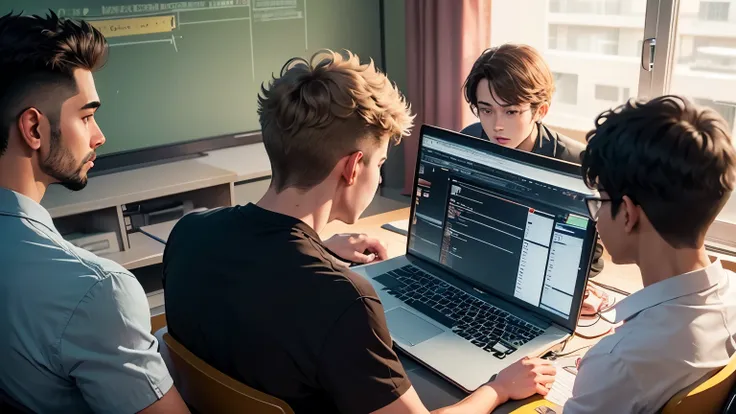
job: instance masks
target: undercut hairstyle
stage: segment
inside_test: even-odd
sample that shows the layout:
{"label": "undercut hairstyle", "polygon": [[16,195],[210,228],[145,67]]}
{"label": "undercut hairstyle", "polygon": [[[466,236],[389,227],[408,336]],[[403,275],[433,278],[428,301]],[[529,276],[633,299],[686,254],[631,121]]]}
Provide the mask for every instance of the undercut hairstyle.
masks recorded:
{"label": "undercut hairstyle", "polygon": [[326,50],[314,54],[310,59],[292,58],[284,65],[278,78],[274,77],[267,85],[262,85],[258,100],[258,111],[264,145],[268,154],[272,169],[272,186],[278,192],[291,187],[306,190],[314,187],[326,179],[340,159],[369,145],[376,146],[389,138],[398,145],[402,136],[409,135],[413,122],[410,107],[395,85],[371,63],[361,64],[358,56],[346,51],[347,56]]}
{"label": "undercut hairstyle", "polygon": [[588,186],[607,192],[612,201],[612,216],[616,216],[621,204],[623,196],[627,196],[642,209],[660,236],[675,248],[699,248],[703,244],[706,232],[727,201],[734,188],[736,164],[736,153],[727,124],[717,112],[709,108],[696,106],[684,98],[670,95],[656,98],[647,102],[631,100],[625,104],[600,114],[595,123],[595,128],[586,135],[588,143],[582,155],[582,176]]}
{"label": "undercut hairstyle", "polygon": [[487,79],[496,97],[510,105],[529,104],[534,113],[544,103],[550,104],[555,88],[554,79],[549,67],[539,52],[531,46],[519,44],[504,44],[493,48],[486,49],[475,62],[463,85],[465,99],[469,104],[474,114],[478,116],[478,100],[477,93],[478,85],[483,79]]}
{"label": "undercut hairstyle", "polygon": [[0,82],[0,156],[7,150],[10,127],[16,123],[19,115],[30,107],[35,107],[50,119],[51,124],[58,123],[62,103],[78,92],[74,76],[75,69],[94,71],[103,66],[106,60],[108,46],[104,36],[87,22],[59,18],[55,13],[51,12],[44,17],[36,15],[30,16],[10,13],[0,17]]}

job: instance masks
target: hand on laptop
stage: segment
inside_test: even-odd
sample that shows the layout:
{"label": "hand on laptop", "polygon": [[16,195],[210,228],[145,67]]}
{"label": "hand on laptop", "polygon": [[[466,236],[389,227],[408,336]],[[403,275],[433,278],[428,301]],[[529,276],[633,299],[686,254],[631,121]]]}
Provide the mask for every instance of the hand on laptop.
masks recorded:
{"label": "hand on laptop", "polygon": [[366,236],[368,235],[355,233],[353,234],[337,234],[324,241],[325,246],[342,259],[349,262],[363,264],[372,262],[376,260],[384,260],[388,258],[387,248],[384,243],[377,239]]}
{"label": "hand on laptop", "polygon": [[544,396],[548,393],[554,381],[556,370],[550,361],[539,358],[532,358],[526,357],[501,371],[492,382],[488,384],[494,388],[502,401],[510,399],[515,400],[524,399],[538,393]]}

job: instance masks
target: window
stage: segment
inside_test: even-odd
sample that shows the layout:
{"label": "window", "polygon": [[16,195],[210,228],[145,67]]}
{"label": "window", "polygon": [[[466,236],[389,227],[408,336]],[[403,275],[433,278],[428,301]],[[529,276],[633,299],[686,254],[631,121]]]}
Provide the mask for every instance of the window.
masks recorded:
{"label": "window", "polygon": [[552,13],[557,13],[562,11],[562,0],[550,0],[549,5],[549,11]]}
{"label": "window", "polygon": [[557,90],[553,99],[558,101],[560,103],[573,105],[577,105],[578,85],[578,77],[576,74],[564,73],[559,73],[553,72],[554,77]]}
{"label": "window", "polygon": [[558,43],[558,31],[556,26],[551,25],[549,26],[548,39],[548,48],[551,49],[557,49],[559,48]]}
{"label": "window", "polygon": [[733,132],[734,126],[734,121],[736,117],[736,103],[726,102],[717,102],[710,99],[704,98],[693,98],[694,102],[700,105],[707,106],[713,109],[719,113],[728,123]]}
{"label": "window", "polygon": [[[539,0],[499,1],[492,1],[491,44],[497,45],[508,42],[526,43],[540,50],[554,74],[557,90],[545,122],[549,125],[582,132],[589,130],[598,114],[633,97],[650,97],[671,93],[687,96],[699,103],[713,108],[725,118],[736,135],[736,16],[729,16],[731,6],[736,1],[666,0],[550,0],[547,8],[539,8]],[[709,233],[710,240],[724,240],[736,253],[736,195],[733,195]],[[644,39],[656,38],[653,67],[649,66],[649,45]]]}
{"label": "window", "polygon": [[617,55],[619,48],[619,29],[615,28],[604,28],[570,25],[549,25],[549,49],[565,50],[569,51],[596,54]]}
{"label": "window", "polygon": [[[595,118],[602,112],[625,101],[632,93],[635,97],[639,92],[641,42],[644,37],[645,16],[647,11],[647,0],[550,0],[548,8],[538,8],[539,0],[491,1],[491,45],[496,46],[508,42],[529,44],[539,50],[555,74],[556,90],[551,108],[544,121],[551,126],[580,131],[589,131]],[[617,91],[618,98],[611,100],[596,99],[595,85],[614,85],[622,90]]]}
{"label": "window", "polygon": [[550,0],[549,11],[553,13],[586,14],[593,14],[614,15],[621,14],[622,12],[625,1],[615,0]]}
{"label": "window", "polygon": [[620,98],[620,88],[615,86],[605,85],[595,85],[595,99],[599,100],[616,102],[623,99]]}
{"label": "window", "polygon": [[698,16],[699,20],[714,21],[727,21],[729,12],[729,2],[719,2],[701,1]]}
{"label": "window", "polygon": [[621,87],[609,85],[597,84],[595,86],[595,99],[599,101],[605,101],[609,102],[614,106],[616,106],[623,103],[632,97],[630,93],[630,88],[626,87]]}
{"label": "window", "polygon": [[677,64],[687,64],[692,70],[719,72],[733,72],[736,68],[736,37],[721,37],[698,35],[700,36],[691,36],[687,34],[682,34],[677,38],[678,44],[677,51],[678,55],[677,60]]}
{"label": "window", "polygon": [[[672,54],[671,79],[669,85],[665,84],[662,93],[672,93],[688,97],[698,104],[709,106],[721,114],[729,124],[732,134],[736,133],[735,125],[736,121],[736,73],[736,21],[729,21],[729,3],[701,1],[696,15],[687,1],[680,0],[679,10],[675,10],[677,22],[670,34],[676,40]],[[736,198],[733,194],[712,229],[718,239],[726,239],[736,250]],[[716,24],[710,23],[704,24],[703,20],[723,22]],[[664,66],[655,67],[655,71],[664,72]]]}

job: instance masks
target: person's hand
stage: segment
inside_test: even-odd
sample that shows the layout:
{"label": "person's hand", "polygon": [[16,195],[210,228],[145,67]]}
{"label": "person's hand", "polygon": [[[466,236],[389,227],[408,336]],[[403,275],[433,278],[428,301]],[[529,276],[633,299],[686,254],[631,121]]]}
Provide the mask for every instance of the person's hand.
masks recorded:
{"label": "person's hand", "polygon": [[499,373],[494,381],[488,384],[496,390],[502,402],[511,399],[516,400],[528,398],[536,393],[546,395],[551,387],[557,371],[550,361],[539,358],[532,358],[526,357],[521,360],[506,368]]}
{"label": "person's hand", "polygon": [[359,263],[363,264],[372,262],[376,260],[384,260],[388,258],[386,246],[380,240],[369,237],[364,234],[337,234],[326,240],[324,243],[327,248],[344,260],[353,263]]}

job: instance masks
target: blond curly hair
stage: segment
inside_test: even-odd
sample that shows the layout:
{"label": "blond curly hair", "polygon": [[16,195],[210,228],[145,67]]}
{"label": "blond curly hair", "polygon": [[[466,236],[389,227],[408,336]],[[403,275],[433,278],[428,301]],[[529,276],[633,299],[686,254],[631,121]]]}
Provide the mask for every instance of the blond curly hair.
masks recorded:
{"label": "blond curly hair", "polygon": [[344,55],[328,50],[323,50],[313,55],[308,61],[302,58],[292,58],[284,65],[278,78],[274,77],[267,85],[262,85],[258,101],[258,111],[264,144],[272,166],[272,186],[278,191],[291,187],[309,189],[322,182],[342,157],[389,139],[398,144],[402,136],[408,136],[413,124],[413,117],[408,103],[395,85],[376,68],[372,60],[366,64],[361,64],[359,57],[348,51]]}

